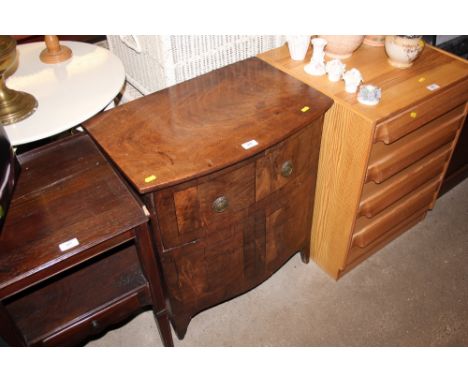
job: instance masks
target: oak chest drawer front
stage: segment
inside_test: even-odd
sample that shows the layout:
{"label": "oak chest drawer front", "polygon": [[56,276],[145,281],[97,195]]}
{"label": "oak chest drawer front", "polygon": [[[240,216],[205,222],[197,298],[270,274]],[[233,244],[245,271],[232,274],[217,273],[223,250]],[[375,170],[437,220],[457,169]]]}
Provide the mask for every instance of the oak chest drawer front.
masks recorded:
{"label": "oak chest drawer front", "polygon": [[197,239],[210,232],[221,227],[239,220],[246,216],[248,207],[255,202],[255,164],[253,160],[243,166],[219,175],[202,177],[197,181],[184,186],[176,186],[155,194],[156,206],[163,244],[166,249],[173,248]]}
{"label": "oak chest drawer front", "polygon": [[[467,83],[465,81],[439,94],[435,95],[428,100],[406,110],[395,117],[376,126],[374,137],[375,142],[381,141],[387,144],[392,143],[422,126],[425,124],[451,110],[459,105],[464,104],[468,98],[468,94],[466,93]],[[463,115],[463,107],[459,112]]]}
{"label": "oak chest drawer front", "polygon": [[340,269],[343,270],[347,267],[349,271],[349,266],[358,263],[396,238],[401,234],[409,229],[423,219],[427,212],[427,207],[425,206],[393,227],[387,231],[366,247],[363,248],[356,246],[350,248],[349,255],[346,259],[346,264]]}
{"label": "oak chest drawer front", "polygon": [[320,146],[322,117],[310,126],[286,140],[269,149],[266,150],[264,155],[257,159],[256,166],[256,201],[260,201],[287,184],[293,181],[304,173],[313,171],[314,167],[318,160],[319,151],[312,149]]}
{"label": "oak chest drawer front", "polygon": [[438,177],[420,187],[412,193],[399,201],[371,219],[364,217],[359,218],[356,223],[355,232],[352,239],[352,246],[357,246],[361,248],[365,248],[376,240],[382,235],[405,220],[418,211],[424,208],[427,209],[434,198],[434,194],[442,180]]}
{"label": "oak chest drawer front", "polygon": [[392,204],[429,180],[441,174],[451,151],[451,144],[447,144],[399,173],[379,184],[371,182],[364,185],[363,192],[358,212],[358,216],[364,216],[371,218]]}
{"label": "oak chest drawer front", "polygon": [[387,145],[383,143],[373,145],[366,177],[366,182],[372,181],[380,183],[442,146],[452,141],[456,135],[457,131],[461,124],[464,115],[459,113],[465,105],[459,107],[429,123],[412,133],[407,135],[391,145]]}

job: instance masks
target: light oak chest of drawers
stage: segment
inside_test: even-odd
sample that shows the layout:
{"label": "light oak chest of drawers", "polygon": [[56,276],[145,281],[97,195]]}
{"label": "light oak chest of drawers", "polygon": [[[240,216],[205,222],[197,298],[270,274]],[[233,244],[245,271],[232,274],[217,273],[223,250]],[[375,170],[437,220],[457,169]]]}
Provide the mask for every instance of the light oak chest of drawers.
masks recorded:
{"label": "light oak chest of drawers", "polygon": [[[311,51],[303,62],[291,61],[286,46],[258,55],[265,61],[333,98],[336,104],[326,113],[322,140],[313,221],[311,235],[312,245],[311,256],[332,278],[338,278],[422,219],[428,210],[432,209],[467,112],[466,104],[468,97],[468,62],[427,45],[422,54],[408,70],[396,69],[389,65],[383,48],[363,46],[345,61],[348,69],[355,67],[361,71],[365,82],[382,87],[382,99],[378,106],[366,106],[358,103],[355,95],[345,93],[343,82],[332,83],[325,77],[314,77],[306,74],[302,68],[310,59]],[[436,89],[432,91],[427,87],[434,84]]]}

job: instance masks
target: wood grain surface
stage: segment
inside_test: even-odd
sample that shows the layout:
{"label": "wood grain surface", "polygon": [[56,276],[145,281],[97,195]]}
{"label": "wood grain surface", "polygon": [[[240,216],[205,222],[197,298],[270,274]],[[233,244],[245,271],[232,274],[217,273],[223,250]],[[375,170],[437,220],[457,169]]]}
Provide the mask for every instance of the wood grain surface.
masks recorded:
{"label": "wood grain surface", "polygon": [[[304,127],[320,116],[324,109],[331,106],[331,100],[322,94],[256,58],[252,58],[228,66],[141,98],[98,116],[85,124],[86,128],[132,183],[142,194],[219,170],[262,151]],[[259,143],[246,151],[241,145],[253,140]]]}
{"label": "wood grain surface", "polygon": [[324,127],[321,144],[312,229],[312,255],[313,260],[335,279],[340,269],[345,265],[347,252],[350,244],[353,227],[362,189],[362,181],[365,176],[367,168],[367,163],[371,146],[373,131],[368,121],[357,114],[352,112],[341,104],[334,104],[325,117]]}

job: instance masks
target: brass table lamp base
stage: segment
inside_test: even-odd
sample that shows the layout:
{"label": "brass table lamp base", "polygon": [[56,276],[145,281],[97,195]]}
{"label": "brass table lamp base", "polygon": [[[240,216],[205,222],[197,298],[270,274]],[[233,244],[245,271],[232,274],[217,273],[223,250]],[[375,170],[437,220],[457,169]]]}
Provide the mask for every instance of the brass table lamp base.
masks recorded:
{"label": "brass table lamp base", "polygon": [[10,89],[6,85],[4,76],[8,69],[15,63],[16,55],[16,41],[9,36],[0,36],[0,125],[9,125],[20,121],[31,115],[37,108],[38,104],[36,99],[31,95],[27,93]]}
{"label": "brass table lamp base", "polygon": [[36,99],[31,95],[27,93],[19,91],[8,89],[12,94],[8,99],[4,100],[0,91],[0,99],[2,99],[0,102],[0,125],[7,125],[15,123],[20,121],[26,118],[32,114],[38,108],[38,103]]}

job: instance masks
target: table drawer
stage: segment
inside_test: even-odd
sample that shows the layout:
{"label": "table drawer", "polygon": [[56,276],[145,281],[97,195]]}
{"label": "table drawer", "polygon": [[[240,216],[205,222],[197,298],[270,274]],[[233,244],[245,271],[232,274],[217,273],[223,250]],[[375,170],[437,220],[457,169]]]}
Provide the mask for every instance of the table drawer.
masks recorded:
{"label": "table drawer", "polygon": [[255,162],[252,160],[230,171],[228,170],[219,174],[206,176],[186,185],[173,187],[155,194],[156,205],[159,227],[162,233],[164,248],[169,249],[193,241],[214,230],[226,225],[231,224],[245,216],[249,206],[255,203]]}
{"label": "table drawer", "polygon": [[38,341],[33,343],[34,346],[66,346],[71,343],[79,343],[91,335],[95,335],[100,333],[110,326],[124,320],[130,316],[135,312],[142,310],[141,297],[137,292],[126,296],[120,300],[111,303],[102,310],[85,317],[81,317],[77,320],[66,327],[57,330]]}
{"label": "table drawer", "polygon": [[463,120],[463,115],[459,112],[465,107],[463,105],[434,120],[412,133],[405,136],[393,144],[387,145],[381,142],[373,145],[366,177],[366,183],[372,181],[380,183],[442,146],[452,141]]}
{"label": "table drawer", "polygon": [[371,218],[415,189],[431,179],[443,173],[444,166],[450,155],[451,149],[451,144],[447,144],[422,159],[409,167],[380,184],[371,182],[364,185],[363,191],[358,213],[358,216],[364,216]]}
{"label": "table drawer", "polygon": [[[424,102],[407,109],[403,112],[392,118],[376,126],[374,137],[374,142],[383,142],[387,144],[392,143],[415,130],[434,119],[453,109],[458,105],[463,104],[467,101],[468,95],[466,91],[467,85],[466,80]],[[463,107],[459,113],[463,114]]]}
{"label": "table drawer", "polygon": [[376,240],[382,235],[406,219],[417,211],[427,206],[428,208],[434,197],[434,195],[438,188],[441,178],[438,177],[425,184],[403,199],[402,199],[373,218],[369,219],[363,216],[357,220],[352,241],[352,246],[357,246],[361,248],[365,248]]}

